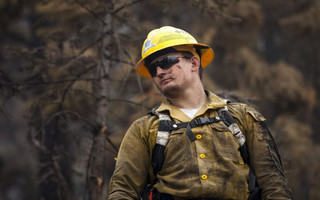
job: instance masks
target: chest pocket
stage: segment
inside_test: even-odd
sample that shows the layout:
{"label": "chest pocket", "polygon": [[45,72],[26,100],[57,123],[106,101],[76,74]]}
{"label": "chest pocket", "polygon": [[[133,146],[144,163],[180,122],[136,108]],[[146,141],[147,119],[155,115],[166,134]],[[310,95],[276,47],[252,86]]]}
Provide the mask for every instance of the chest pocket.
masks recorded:
{"label": "chest pocket", "polygon": [[185,133],[185,129],[180,129],[178,130],[173,130],[170,135],[169,140],[166,147],[164,152],[165,160],[163,166],[163,168],[174,166],[182,162],[191,158],[191,155],[190,142],[188,138]]}
{"label": "chest pocket", "polygon": [[211,126],[213,134],[213,145],[214,145],[213,149],[216,149],[217,153],[225,159],[232,160],[232,161],[240,164],[244,164],[244,162],[242,158],[240,153],[239,148],[240,147],[237,141],[231,132],[228,128],[223,122],[218,122],[220,123],[215,123],[211,124]]}

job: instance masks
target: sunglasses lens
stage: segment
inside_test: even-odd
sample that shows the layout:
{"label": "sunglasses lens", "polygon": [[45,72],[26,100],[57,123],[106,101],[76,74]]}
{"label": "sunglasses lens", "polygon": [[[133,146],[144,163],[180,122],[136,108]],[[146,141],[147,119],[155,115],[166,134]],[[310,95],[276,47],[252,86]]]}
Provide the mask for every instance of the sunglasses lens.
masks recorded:
{"label": "sunglasses lens", "polygon": [[152,77],[156,76],[157,72],[157,70],[156,66],[154,67],[148,67],[149,72],[151,76]]}
{"label": "sunglasses lens", "polygon": [[154,63],[152,64],[147,67],[151,76],[153,77],[156,76],[157,72],[157,66],[158,66],[162,69],[167,69],[173,65],[179,62],[179,57],[175,55],[170,55],[172,56],[167,56],[160,59]]}

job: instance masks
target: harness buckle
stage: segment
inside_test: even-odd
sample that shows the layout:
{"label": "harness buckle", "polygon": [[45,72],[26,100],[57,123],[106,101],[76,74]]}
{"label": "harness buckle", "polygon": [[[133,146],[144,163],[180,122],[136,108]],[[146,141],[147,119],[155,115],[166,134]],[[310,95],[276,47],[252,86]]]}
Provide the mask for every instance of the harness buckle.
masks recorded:
{"label": "harness buckle", "polygon": [[209,118],[196,118],[195,121],[196,125],[200,125],[209,124],[210,122]]}

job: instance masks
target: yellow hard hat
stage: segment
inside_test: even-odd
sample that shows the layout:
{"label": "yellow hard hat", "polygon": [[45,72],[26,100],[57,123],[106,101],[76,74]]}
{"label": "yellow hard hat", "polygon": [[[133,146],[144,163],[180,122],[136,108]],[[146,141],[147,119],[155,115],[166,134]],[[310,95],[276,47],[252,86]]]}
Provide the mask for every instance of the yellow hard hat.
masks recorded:
{"label": "yellow hard hat", "polygon": [[163,27],[151,31],[148,35],[146,39],[143,44],[141,54],[141,60],[137,63],[136,68],[137,73],[144,77],[151,78],[151,76],[145,64],[145,59],[154,53],[172,46],[173,48],[178,47],[177,50],[183,49],[182,46],[186,46],[197,50],[201,59],[201,64],[202,68],[206,67],[210,64],[214,57],[214,52],[209,46],[204,44],[198,43],[194,37],[185,31],[181,29],[170,26],[163,26]]}

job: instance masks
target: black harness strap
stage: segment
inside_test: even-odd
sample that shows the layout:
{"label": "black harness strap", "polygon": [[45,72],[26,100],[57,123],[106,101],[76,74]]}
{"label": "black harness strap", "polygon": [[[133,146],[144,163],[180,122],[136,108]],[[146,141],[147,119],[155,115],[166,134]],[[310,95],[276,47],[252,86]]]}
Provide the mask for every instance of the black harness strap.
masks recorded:
{"label": "black harness strap", "polygon": [[222,121],[220,117],[210,117],[206,118],[200,117],[201,118],[196,118],[195,120],[188,122],[184,122],[176,124],[169,120],[164,120],[159,122],[159,126],[158,130],[161,131],[166,131],[170,132],[173,130],[177,130],[182,128],[186,128],[186,133],[191,142],[194,142],[196,139],[191,129],[196,127],[201,126],[208,124],[215,123]]}
{"label": "black harness strap", "polygon": [[207,124],[216,123],[220,121],[221,121],[220,117],[209,117],[207,118],[196,118],[195,120],[188,123],[186,129],[186,133],[191,142],[193,142],[197,139],[196,138],[193,133],[191,129],[196,127],[205,125]]}
{"label": "black harness strap", "polygon": [[[209,117],[207,118],[197,118],[194,120],[189,122],[185,122],[179,123],[178,124],[174,123],[170,120],[160,120],[159,122],[158,133],[159,135],[159,131],[162,132],[166,132],[170,133],[173,130],[178,130],[182,128],[186,128],[186,133],[191,142],[194,142],[196,139],[191,129],[200,126],[208,124],[220,122],[222,118],[218,117]],[[155,175],[159,172],[162,167],[164,160],[164,151],[166,143],[167,142],[163,143],[156,143],[152,154],[152,162],[153,171]]]}
{"label": "black harness strap", "polygon": [[193,142],[197,139],[196,138],[193,133],[190,126],[190,124],[189,122],[186,128],[186,133],[190,141]]}
{"label": "black harness strap", "polygon": [[[228,110],[224,109],[220,109],[218,112],[220,117],[221,117],[223,122],[224,122],[227,127],[230,127],[231,125],[236,123],[236,122],[232,116],[229,112]],[[246,142],[243,143],[245,144],[240,145],[239,150],[242,157],[245,163],[250,164],[249,162],[249,158],[248,153],[246,146]],[[240,133],[234,133],[236,134],[233,136],[237,137],[238,136],[236,135]]]}
{"label": "black harness strap", "polygon": [[[239,150],[242,157],[244,161],[250,168],[249,173],[248,188],[252,195],[258,189],[257,185],[256,178],[250,166],[249,154],[248,153],[246,141],[245,141],[243,145],[240,145]],[[230,113],[225,109],[221,109],[219,110],[218,111],[219,115],[222,119],[222,120],[228,127],[235,123],[237,123],[236,122]],[[237,134],[237,132],[235,135],[236,138]]]}
{"label": "black harness strap", "polygon": [[177,130],[182,128],[186,128],[189,124],[190,128],[194,128],[200,126],[208,124],[215,123],[222,121],[223,120],[219,117],[209,117],[205,118],[201,117],[200,118],[196,118],[195,120],[189,122],[175,123],[169,120],[164,120],[160,121],[158,130],[163,131],[168,131]]}
{"label": "black harness strap", "polygon": [[[223,121],[223,122],[233,134],[239,143],[240,145],[239,150],[243,159],[246,164],[250,165],[248,152],[246,146],[246,142],[244,137],[236,122],[232,116],[226,108],[222,108],[217,111],[219,116],[203,118],[204,117],[197,118],[192,121],[188,122],[179,123],[177,124],[170,120],[167,119],[159,121],[158,134],[163,132],[167,134],[166,136],[167,140],[172,130],[177,130],[182,128],[186,128],[186,134],[192,143],[196,140],[196,139],[191,129],[196,127],[214,123],[219,123],[217,122]],[[152,165],[155,178],[157,173],[161,170],[164,160],[164,151],[167,141],[164,142],[156,143],[152,154]],[[256,179],[250,167],[249,175],[248,188],[251,193],[251,195],[260,191],[256,184]],[[152,187],[156,182],[157,178],[153,183],[149,184],[148,187]],[[169,119],[171,118],[168,116]]]}

